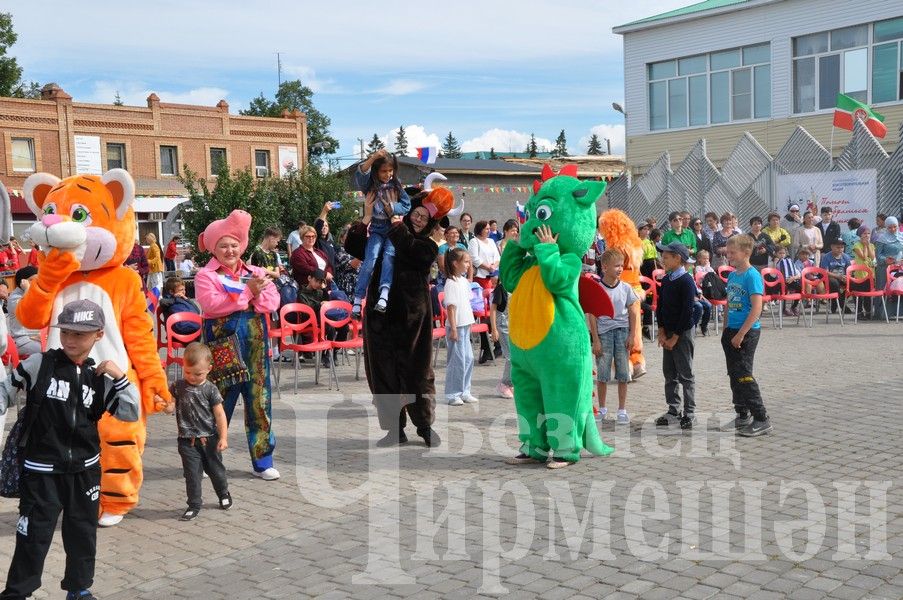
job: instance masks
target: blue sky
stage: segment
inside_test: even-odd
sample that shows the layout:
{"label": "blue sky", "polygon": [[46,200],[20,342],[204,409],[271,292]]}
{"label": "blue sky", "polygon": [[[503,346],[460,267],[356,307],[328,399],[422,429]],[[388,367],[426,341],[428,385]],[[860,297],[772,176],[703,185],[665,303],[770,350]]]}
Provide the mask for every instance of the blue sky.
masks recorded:
{"label": "blue sky", "polygon": [[282,55],[283,79],[299,78],[315,91],[314,104],[332,119],[331,132],[340,142],[339,157],[356,153],[358,137],[368,141],[375,132],[390,145],[398,125],[405,125],[411,145],[437,145],[450,130],[466,150],[522,151],[532,131],[541,145],[550,145],[564,128],[571,153],[584,153],[591,132],[611,140],[613,153],[623,152],[623,117],[611,109],[611,101],[623,102],[622,38],[611,33],[613,26],[692,3],[686,0],[632,0],[627,8],[621,1],[462,0],[441,6],[396,0],[339,3],[307,2],[286,3],[192,0],[157,0],[132,4],[105,0],[62,1],[6,0],[1,10],[11,13],[19,41],[10,51],[25,69],[25,77],[44,83],[55,80],[78,101],[108,103],[118,91],[126,104],[146,105],[145,99],[152,90],[165,101],[213,105],[224,97],[235,113],[261,92],[272,98],[277,84],[276,51]]}

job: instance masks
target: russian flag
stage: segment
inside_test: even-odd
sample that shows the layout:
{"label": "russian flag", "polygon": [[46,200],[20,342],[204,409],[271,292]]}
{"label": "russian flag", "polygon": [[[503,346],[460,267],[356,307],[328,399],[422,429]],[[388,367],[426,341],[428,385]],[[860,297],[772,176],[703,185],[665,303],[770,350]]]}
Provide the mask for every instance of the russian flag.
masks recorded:
{"label": "russian flag", "polygon": [[525,207],[516,201],[515,203],[516,207],[516,216],[518,221],[521,225],[525,223],[527,219],[526,213],[525,211]]}
{"label": "russian flag", "polygon": [[431,164],[435,163],[438,153],[438,148],[434,147],[418,147],[417,150],[417,156],[420,161],[426,164]]}
{"label": "russian flag", "polygon": [[219,280],[225,291],[232,299],[237,301],[239,297],[246,287],[246,284],[239,279],[237,280],[225,274],[219,274]]}

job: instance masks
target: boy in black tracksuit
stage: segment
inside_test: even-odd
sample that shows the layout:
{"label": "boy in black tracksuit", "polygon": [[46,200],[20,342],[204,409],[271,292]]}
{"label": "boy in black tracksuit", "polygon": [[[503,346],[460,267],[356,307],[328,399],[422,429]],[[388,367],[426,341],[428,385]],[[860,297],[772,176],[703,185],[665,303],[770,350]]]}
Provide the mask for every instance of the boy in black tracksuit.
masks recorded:
{"label": "boy in black tracksuit", "polygon": [[[693,311],[696,298],[696,284],[691,274],[687,273],[683,265],[691,260],[686,246],[678,241],[664,246],[656,246],[662,254],[662,261],[667,271],[661,282],[656,312],[659,328],[658,344],[663,348],[663,360],[662,365],[665,382],[665,393],[668,411],[656,420],[656,426],[667,427],[679,421],[681,429],[692,429],[695,422],[695,380],[693,370],[694,339]],[[683,413],[678,390],[681,384],[683,388]]]}
{"label": "boy in black tracksuit", "polygon": [[[62,348],[33,355],[22,362],[0,386],[0,413],[4,413],[19,389],[26,389],[24,463],[19,482],[20,497],[16,544],[5,588],[0,595],[0,600],[26,598],[40,587],[44,561],[52,539],[59,513],[63,512],[62,534],[66,557],[65,574],[60,587],[68,591],[67,600],[94,600],[89,588],[93,582],[96,548],[96,534],[100,486],[99,445],[97,422],[106,411],[122,421],[135,421],[139,418],[138,391],[116,364],[107,360],[96,366],[88,356],[97,340],[103,336],[105,320],[102,309],[90,300],[77,300],[65,305],[55,326],[59,328]],[[35,416],[28,412],[37,409]]]}

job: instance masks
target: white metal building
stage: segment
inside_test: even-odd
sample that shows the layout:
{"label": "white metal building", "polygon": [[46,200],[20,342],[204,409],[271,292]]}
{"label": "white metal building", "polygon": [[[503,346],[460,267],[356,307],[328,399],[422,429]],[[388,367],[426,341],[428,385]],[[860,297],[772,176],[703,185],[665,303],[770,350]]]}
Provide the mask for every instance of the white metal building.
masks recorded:
{"label": "white metal building", "polygon": [[[889,153],[897,147],[903,112],[903,0],[708,0],[690,6],[616,27],[613,31],[624,36],[624,60],[627,164],[634,174],[643,173],[665,149],[671,152],[673,164],[679,163],[697,140],[706,137],[709,156],[718,167],[747,130],[773,155],[800,124],[827,148],[831,145],[832,119],[838,91],[863,101],[885,116],[888,134],[882,142]],[[836,155],[847,144],[851,133],[837,129],[832,150]]]}

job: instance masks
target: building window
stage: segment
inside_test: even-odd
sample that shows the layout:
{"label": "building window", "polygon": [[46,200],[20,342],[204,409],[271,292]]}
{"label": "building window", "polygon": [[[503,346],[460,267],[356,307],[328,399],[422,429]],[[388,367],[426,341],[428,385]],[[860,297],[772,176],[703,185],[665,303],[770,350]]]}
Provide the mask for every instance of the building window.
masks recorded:
{"label": "building window", "polygon": [[221,169],[226,166],[227,162],[226,152],[226,148],[210,148],[210,162],[211,176],[217,176]]}
{"label": "building window", "polygon": [[127,168],[126,159],[126,153],[125,144],[119,143],[109,143],[106,145],[107,151],[107,170],[118,168],[125,169]]}
{"label": "building window", "polygon": [[35,172],[36,168],[35,151],[34,142],[32,138],[11,138],[12,163],[13,171],[18,172]]}
{"label": "building window", "polygon": [[864,103],[894,102],[903,99],[903,16],[893,19],[802,36],[793,39],[793,108],[795,113],[801,113],[832,109],[836,106],[837,93],[842,93]]}
{"label": "building window", "polygon": [[257,177],[267,177],[270,173],[270,152],[266,150],[255,150],[255,173]]}
{"label": "building window", "polygon": [[177,146],[160,146],[160,170],[162,175],[178,175],[178,167]]}
{"label": "building window", "polygon": [[768,43],[648,64],[647,70],[650,123],[651,130],[673,129],[771,117],[771,49]]}

